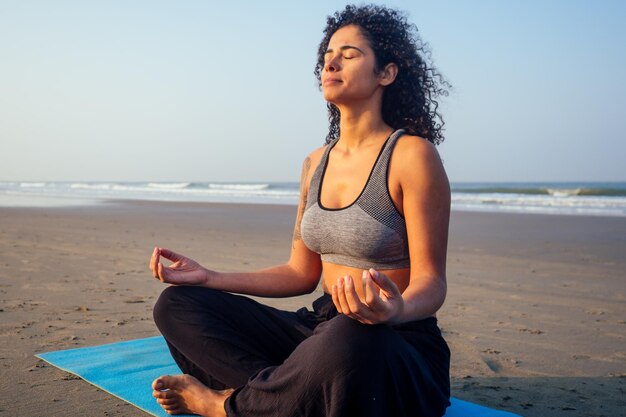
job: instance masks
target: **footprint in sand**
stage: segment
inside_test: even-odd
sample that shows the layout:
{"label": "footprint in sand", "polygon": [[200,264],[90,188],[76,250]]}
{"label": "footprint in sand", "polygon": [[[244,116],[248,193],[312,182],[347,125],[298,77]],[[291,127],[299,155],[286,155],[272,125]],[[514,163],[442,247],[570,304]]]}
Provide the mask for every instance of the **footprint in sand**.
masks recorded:
{"label": "footprint in sand", "polygon": [[519,328],[518,331],[521,332],[526,332],[532,334],[543,334],[544,332],[544,331],[537,329],[523,328]]}
{"label": "footprint in sand", "polygon": [[493,359],[484,357],[482,357],[483,362],[487,365],[489,369],[495,373],[499,373],[499,372],[502,368],[501,364],[497,361]]}
{"label": "footprint in sand", "polygon": [[143,297],[137,296],[135,297],[133,297],[124,301],[124,303],[134,304],[137,303],[145,303],[145,301]]}
{"label": "footprint in sand", "polygon": [[592,309],[588,310],[585,310],[585,313],[591,315],[605,315],[606,313],[606,311],[599,309]]}

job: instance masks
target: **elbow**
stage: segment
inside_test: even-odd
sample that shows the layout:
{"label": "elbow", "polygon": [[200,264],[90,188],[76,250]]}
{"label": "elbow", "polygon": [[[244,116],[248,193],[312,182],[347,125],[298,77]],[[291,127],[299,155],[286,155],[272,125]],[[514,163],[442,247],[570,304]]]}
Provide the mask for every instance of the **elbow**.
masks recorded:
{"label": "elbow", "polygon": [[445,275],[440,275],[438,276],[430,276],[428,280],[421,277],[422,285],[415,288],[416,292],[421,295],[417,297],[422,305],[423,311],[421,312],[427,316],[435,315],[437,311],[441,309],[445,301],[447,293],[447,284]]}
{"label": "elbow", "polygon": [[321,278],[321,268],[312,267],[306,268],[295,268],[291,267],[294,272],[294,277],[297,280],[298,292],[300,295],[309,294],[313,293],[317,288]]}
{"label": "elbow", "polygon": [[321,277],[321,270],[318,272],[312,273],[303,280],[303,281],[307,283],[305,287],[304,293],[306,294],[310,294],[314,292],[317,288],[319,284]]}
{"label": "elbow", "polygon": [[434,293],[432,297],[435,312],[439,310],[443,305],[445,301],[447,294],[447,284],[446,277],[442,276],[438,281],[434,289],[435,289]]}
{"label": "elbow", "polygon": [[303,294],[310,294],[314,292],[317,288],[318,286],[319,280],[310,285],[306,288],[305,289]]}
{"label": "elbow", "polygon": [[308,278],[302,279],[298,283],[295,295],[304,295],[313,293],[317,289],[319,282],[319,277],[316,279]]}

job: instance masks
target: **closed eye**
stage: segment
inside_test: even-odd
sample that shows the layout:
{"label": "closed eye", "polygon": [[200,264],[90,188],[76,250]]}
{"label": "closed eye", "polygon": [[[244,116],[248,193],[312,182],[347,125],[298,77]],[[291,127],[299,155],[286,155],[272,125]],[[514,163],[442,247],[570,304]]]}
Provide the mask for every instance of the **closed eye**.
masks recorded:
{"label": "closed eye", "polygon": [[[363,50],[355,46],[347,45],[343,45],[339,49],[342,53],[342,57],[345,59],[351,59],[356,58],[360,55],[364,54]],[[332,49],[328,49],[324,54],[324,60],[326,61],[330,59],[329,56],[335,51]]]}

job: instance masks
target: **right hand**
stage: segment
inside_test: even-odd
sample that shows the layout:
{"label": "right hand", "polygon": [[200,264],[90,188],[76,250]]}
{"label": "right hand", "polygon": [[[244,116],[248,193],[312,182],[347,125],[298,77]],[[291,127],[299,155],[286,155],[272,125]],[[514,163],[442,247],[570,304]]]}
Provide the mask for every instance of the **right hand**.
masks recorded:
{"label": "right hand", "polygon": [[[154,277],[158,279],[162,282],[177,285],[183,285],[196,286],[205,284],[208,279],[209,271],[193,260],[164,248],[155,247],[149,265]],[[160,256],[173,262],[170,266],[163,265],[160,261]]]}

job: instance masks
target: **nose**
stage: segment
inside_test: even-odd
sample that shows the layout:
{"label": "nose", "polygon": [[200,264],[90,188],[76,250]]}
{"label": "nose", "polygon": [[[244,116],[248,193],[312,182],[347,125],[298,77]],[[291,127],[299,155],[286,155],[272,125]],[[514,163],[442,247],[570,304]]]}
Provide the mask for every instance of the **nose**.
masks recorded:
{"label": "nose", "polygon": [[335,72],[339,70],[340,68],[339,63],[336,56],[332,56],[325,62],[324,66],[324,70],[327,72]]}

